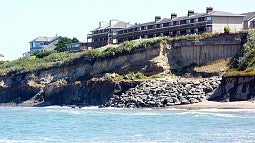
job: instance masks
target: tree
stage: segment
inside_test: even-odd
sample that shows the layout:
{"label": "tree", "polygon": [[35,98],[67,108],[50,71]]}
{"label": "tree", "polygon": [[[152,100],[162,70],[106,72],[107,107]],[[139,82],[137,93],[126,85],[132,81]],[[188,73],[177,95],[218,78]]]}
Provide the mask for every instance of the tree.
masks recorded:
{"label": "tree", "polygon": [[73,39],[66,37],[64,37],[60,39],[56,45],[56,46],[55,50],[59,52],[64,52],[66,48],[67,44],[75,43],[79,43],[79,40],[78,39],[74,37]]}
{"label": "tree", "polygon": [[72,42],[73,43],[79,43],[80,42],[77,38],[73,37]]}

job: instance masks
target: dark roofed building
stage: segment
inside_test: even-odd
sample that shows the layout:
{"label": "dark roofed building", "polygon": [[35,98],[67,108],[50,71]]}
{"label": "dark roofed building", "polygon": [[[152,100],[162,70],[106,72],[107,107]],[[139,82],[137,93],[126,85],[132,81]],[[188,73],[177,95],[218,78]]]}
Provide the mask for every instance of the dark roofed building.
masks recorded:
{"label": "dark roofed building", "polygon": [[88,34],[87,37],[88,46],[94,48],[96,48],[107,45],[108,44],[113,44],[117,43],[116,39],[113,37],[115,37],[116,31],[126,28],[130,27],[132,25],[130,24],[122,21],[116,20],[111,20],[108,22],[99,22],[99,27],[91,31],[91,34]]}
{"label": "dark roofed building", "polygon": [[218,11],[213,11],[213,7],[207,7],[205,13],[195,13],[193,10],[189,10],[186,16],[177,17],[177,13],[172,13],[170,18],[164,18],[162,19],[158,16],[156,16],[154,21],[149,22],[135,25],[119,30],[117,35],[116,35],[118,43],[129,40],[133,40],[143,38],[150,38],[162,36],[174,36],[199,33],[210,32],[220,32],[220,33],[224,32],[224,27],[228,25],[232,31],[230,32],[235,32],[240,31],[243,27],[243,15],[240,15],[226,12]]}
{"label": "dark roofed building", "polygon": [[29,42],[30,44],[30,55],[34,55],[35,52],[42,51],[49,51],[54,50],[56,46],[55,46],[61,38],[61,36],[49,37],[44,37],[40,36]]}
{"label": "dark roofed building", "polygon": [[240,14],[245,16],[243,19],[243,23],[244,21],[243,25],[244,29],[255,28],[255,12],[251,12],[247,13]]}

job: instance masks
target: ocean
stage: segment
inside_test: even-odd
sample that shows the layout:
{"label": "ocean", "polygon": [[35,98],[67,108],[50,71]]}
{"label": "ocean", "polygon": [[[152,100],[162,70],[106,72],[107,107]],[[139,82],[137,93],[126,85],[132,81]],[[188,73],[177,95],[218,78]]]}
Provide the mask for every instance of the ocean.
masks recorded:
{"label": "ocean", "polygon": [[255,142],[255,110],[219,109],[195,110],[153,109],[111,109],[113,108],[100,109],[95,107],[79,108],[75,108],[53,106],[49,107],[0,107],[0,143],[81,143],[85,142],[106,143],[110,143],[114,142],[121,143],[135,142],[144,143],[154,142],[188,143],[208,143],[212,142],[221,143],[244,143]]}

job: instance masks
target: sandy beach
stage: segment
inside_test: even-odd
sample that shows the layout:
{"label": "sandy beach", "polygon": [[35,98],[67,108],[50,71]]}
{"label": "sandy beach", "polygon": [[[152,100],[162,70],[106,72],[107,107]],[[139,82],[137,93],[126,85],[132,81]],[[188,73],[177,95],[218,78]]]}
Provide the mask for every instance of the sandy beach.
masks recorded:
{"label": "sandy beach", "polygon": [[245,101],[229,102],[220,102],[208,101],[204,101],[202,102],[197,103],[193,104],[179,105],[178,105],[170,107],[170,108],[183,109],[193,110],[206,109],[255,109],[255,101]]}

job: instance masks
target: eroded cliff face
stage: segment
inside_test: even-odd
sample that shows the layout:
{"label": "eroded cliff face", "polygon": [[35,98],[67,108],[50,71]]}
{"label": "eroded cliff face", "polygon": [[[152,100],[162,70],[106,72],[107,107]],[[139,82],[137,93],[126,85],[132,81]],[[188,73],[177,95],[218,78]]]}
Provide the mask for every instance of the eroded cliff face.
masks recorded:
{"label": "eroded cliff face", "polygon": [[[139,84],[134,81],[130,83],[109,81],[104,79],[98,81],[93,79],[103,77],[105,73],[112,73],[125,74],[129,72],[140,72],[146,75],[152,75],[157,74],[174,69],[179,69],[194,63],[197,64],[203,64],[217,60],[235,56],[237,51],[240,51],[240,39],[237,34],[235,35],[223,35],[218,36],[217,38],[210,38],[199,41],[173,41],[168,43],[164,42],[156,44],[153,46],[142,49],[136,50],[131,53],[114,56],[110,58],[95,58],[82,57],[72,62],[58,66],[39,70],[34,72],[20,73],[18,72],[0,76],[0,103],[17,103],[26,106],[62,105],[66,105],[73,104],[86,106],[103,104],[114,94],[119,91],[123,93],[127,89]],[[220,39],[225,39],[231,37],[226,44],[226,41],[216,42]]]}
{"label": "eroded cliff face", "polygon": [[139,50],[127,55],[122,55],[106,59],[96,59],[81,58],[69,64],[29,73],[17,73],[0,76],[0,103],[8,103],[10,102],[22,104],[27,106],[42,105],[58,105],[71,104],[94,105],[99,105],[106,101],[118,88],[122,89],[129,88],[136,84],[136,82],[128,83],[124,84],[124,83],[115,82],[104,80],[98,81],[90,80],[94,77],[101,77],[106,73],[115,73],[124,74],[130,72],[141,72],[147,75],[157,74],[169,69],[169,65],[166,56],[165,47],[159,44],[145,49]]}
{"label": "eroded cliff face", "polygon": [[209,100],[216,101],[239,101],[254,100],[255,94],[255,77],[253,76],[237,76],[233,77],[223,77],[220,85],[216,91],[209,99]]}

